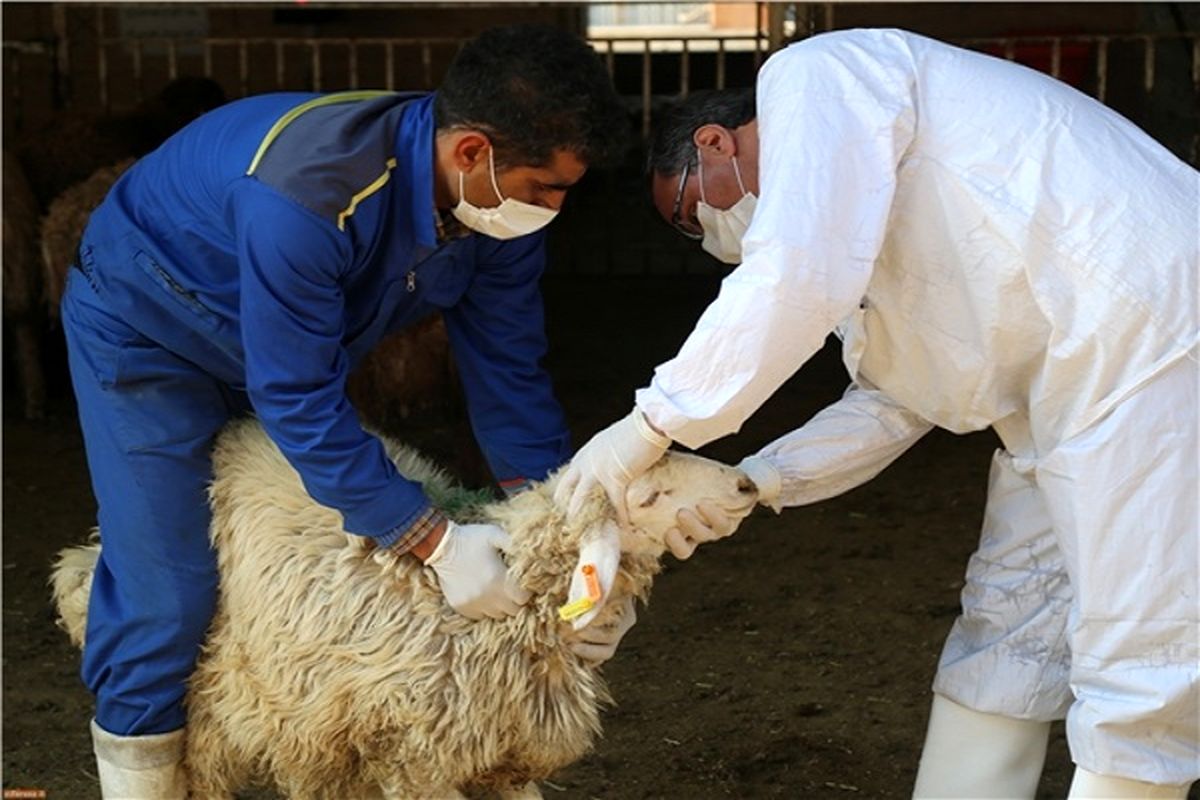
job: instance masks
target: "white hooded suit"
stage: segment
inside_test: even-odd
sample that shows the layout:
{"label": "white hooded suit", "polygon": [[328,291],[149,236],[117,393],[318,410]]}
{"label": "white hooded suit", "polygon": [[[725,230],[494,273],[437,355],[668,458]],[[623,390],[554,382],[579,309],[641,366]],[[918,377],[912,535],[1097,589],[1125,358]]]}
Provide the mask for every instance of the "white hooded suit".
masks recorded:
{"label": "white hooded suit", "polygon": [[636,402],[654,426],[691,448],[733,432],[837,330],[854,385],[841,401],[759,453],[779,477],[781,505],[800,505],[841,493],[873,477],[934,425],[959,433],[994,427],[1006,446],[995,458],[981,547],[969,565],[962,615],[948,640],[934,689],[970,709],[1027,719],[1067,718],[1073,758],[1088,770],[1156,783],[1183,783],[1200,778],[1200,560],[1197,343],[1200,339],[1200,176],[1124,118],[1049,76],[900,31],[846,31],[808,39],[769,58],[757,82],[760,196],[738,266],[675,358],[660,366]]}

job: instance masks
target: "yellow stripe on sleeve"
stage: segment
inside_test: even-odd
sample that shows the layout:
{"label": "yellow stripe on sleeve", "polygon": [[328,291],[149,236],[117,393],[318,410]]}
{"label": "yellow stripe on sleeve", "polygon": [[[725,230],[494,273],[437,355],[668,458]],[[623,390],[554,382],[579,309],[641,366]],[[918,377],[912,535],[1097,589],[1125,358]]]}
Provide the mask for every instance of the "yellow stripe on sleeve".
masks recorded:
{"label": "yellow stripe on sleeve", "polygon": [[301,104],[290,110],[276,121],[262,140],[245,175],[253,175],[261,160],[272,143],[288,125],[304,113],[314,108],[339,103],[372,99],[395,93],[381,90],[361,90],[336,93],[316,98]]}
{"label": "yellow stripe on sleeve", "polygon": [[388,182],[390,175],[390,171],[397,166],[396,158],[390,158],[386,163],[387,170],[366,187],[354,195],[346,208],[339,212],[337,219],[337,226],[340,231],[345,231],[345,219],[353,214],[359,202],[378,190]]}

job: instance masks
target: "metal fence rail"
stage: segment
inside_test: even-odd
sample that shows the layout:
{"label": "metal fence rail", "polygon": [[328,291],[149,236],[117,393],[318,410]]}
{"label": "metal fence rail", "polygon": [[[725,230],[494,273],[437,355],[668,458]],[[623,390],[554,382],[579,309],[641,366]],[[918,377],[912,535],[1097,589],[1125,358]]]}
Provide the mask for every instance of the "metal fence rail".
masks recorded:
{"label": "metal fence rail", "polygon": [[1109,71],[1109,52],[1115,43],[1136,43],[1142,50],[1140,65],[1143,91],[1151,93],[1155,86],[1157,56],[1160,48],[1175,45],[1190,50],[1190,79],[1193,91],[1200,93],[1200,36],[1188,33],[1159,33],[1155,34],[1040,36],[961,39],[957,44],[977,50],[999,49],[999,55],[1011,61],[1017,60],[1018,49],[1023,46],[1041,45],[1049,48],[1050,58],[1048,73],[1057,78],[1062,78],[1062,62],[1064,50],[1073,46],[1094,48],[1095,56],[1094,75],[1096,88],[1092,95],[1102,102],[1106,100]]}
{"label": "metal fence rail", "polygon": [[[108,78],[114,51],[123,51],[132,73],[136,101],[143,100],[147,78],[169,81],[179,76],[180,53],[186,50],[201,50],[203,75],[213,77],[214,52],[229,49],[237,54],[237,93],[247,93],[250,74],[249,49],[269,48],[274,52],[275,88],[314,90],[359,88],[359,52],[376,48],[385,55],[384,88],[395,88],[395,54],[397,50],[418,50],[423,69],[419,82],[426,87],[434,84],[432,53],[434,46],[458,48],[465,40],[453,37],[398,38],[394,37],[323,38],[211,37],[192,39],[164,38],[118,38],[101,36],[96,42],[95,68],[100,79],[99,104],[110,111]],[[1148,92],[1154,88],[1156,52],[1162,46],[1176,41],[1191,49],[1191,79],[1194,89],[1200,92],[1200,36],[1188,33],[1145,34],[976,37],[956,41],[964,47],[993,52],[1009,60],[1018,60],[1018,48],[1042,44],[1051,50],[1049,74],[1061,78],[1062,52],[1073,45],[1092,45],[1097,53],[1095,68],[1099,89],[1096,96],[1103,101],[1108,68],[1107,54],[1113,42],[1138,42],[1143,49],[1142,68],[1144,89]],[[738,34],[679,37],[621,36],[589,37],[588,41],[605,60],[611,73],[617,55],[639,54],[647,71],[651,53],[675,53],[680,63],[679,93],[686,94],[690,90],[688,65],[695,53],[716,53],[717,77],[713,88],[724,88],[727,53],[739,51],[752,51],[756,68],[768,51],[769,41],[765,35]],[[27,59],[54,60],[57,72],[70,73],[70,44],[41,41],[3,40],[3,49],[12,69],[19,74],[22,61]],[[326,86],[322,79],[325,51],[344,48],[345,67],[351,76],[348,86]],[[297,59],[286,54],[288,49],[301,51],[300,60],[311,68],[310,85],[299,87],[285,83],[286,64]],[[162,63],[155,70],[147,70],[145,53],[153,52]]]}
{"label": "metal fence rail", "polygon": [[[457,49],[463,40],[451,38],[396,39],[374,38],[325,38],[215,37],[187,41],[173,39],[103,40],[98,46],[97,69],[101,77],[109,73],[110,48],[128,48],[137,100],[144,100],[146,77],[144,51],[159,50],[165,53],[165,78],[168,82],[179,76],[179,53],[181,48],[198,47],[202,53],[203,77],[214,77],[214,62],[220,51],[229,51],[236,55],[237,70],[234,95],[244,96],[250,93],[251,65],[250,53],[252,49],[269,49],[272,54],[274,82],[272,89],[321,91],[360,88],[360,52],[378,49],[384,58],[383,83],[374,88],[396,89],[396,54],[398,50],[416,50],[422,67],[416,86],[409,85],[404,88],[432,88],[435,80],[432,55],[434,47],[447,46]],[[329,85],[324,76],[332,59],[325,53],[339,49],[345,49],[343,66],[349,77],[345,85]],[[297,86],[287,79],[290,66],[298,63],[307,67],[310,79],[306,86]],[[106,110],[111,110],[107,80],[101,80],[100,104]],[[299,57],[289,55],[289,51],[299,51]]]}
{"label": "metal fence rail", "polygon": [[[23,85],[22,73],[32,61],[42,62],[35,71],[53,78],[53,90],[67,106],[96,106],[103,112],[142,101],[150,90],[180,76],[185,61],[191,74],[223,79],[234,97],[270,90],[322,90],[360,88],[367,76],[376,88],[433,88],[439,75],[433,52],[455,53],[463,38],[344,37],[334,38],[209,37],[183,41],[178,38],[123,38],[104,36],[100,17],[100,35],[94,43],[93,65],[78,65],[77,42],[4,41],[9,102],[16,102],[19,116]],[[641,61],[640,95],[643,133],[653,105],[655,66],[675,61],[667,71],[679,77],[673,89],[684,95],[694,88],[726,88],[731,56],[750,54],[752,70],[756,70],[768,53],[769,39],[766,35],[742,35],[658,38],[654,37],[605,36],[588,39],[614,74],[618,59]],[[1200,37],[1193,34],[1132,34],[1124,35],[988,37],[968,38],[957,43],[1016,61],[1031,48],[1043,48],[1050,61],[1044,71],[1062,79],[1064,58],[1078,58],[1082,48],[1089,52],[1094,79],[1087,91],[1103,103],[1109,94],[1111,48],[1131,43],[1141,48],[1141,86],[1149,95],[1159,75],[1158,54],[1164,48],[1174,47],[1190,49],[1189,82],[1194,92],[1200,92]],[[70,84],[74,70],[95,66],[97,91],[85,97],[73,97]],[[698,56],[715,61],[713,78],[697,84],[691,68]],[[119,64],[125,103],[114,103],[113,85]],[[379,65],[370,72],[361,69],[365,54]],[[216,69],[217,61],[231,59],[234,65]],[[396,54],[409,54],[402,69]],[[264,71],[275,80],[263,80]]]}
{"label": "metal fence rail", "polygon": [[[215,56],[225,51],[236,57],[233,94],[240,97],[252,93],[251,76],[262,69],[261,51],[257,68],[252,69],[250,54],[252,50],[270,50],[275,84],[257,90],[305,90],[316,91],[363,88],[360,53],[377,50],[383,54],[382,81],[369,83],[371,88],[397,89],[398,82],[396,51],[419,52],[420,72],[404,71],[402,88],[433,88],[436,84],[433,54],[435,48],[457,50],[466,40],[459,38],[326,38],[213,37],[194,40],[163,38],[120,39],[107,37],[97,42],[96,69],[99,81],[98,103],[106,113],[113,109],[109,84],[114,51],[123,51],[121,60],[128,62],[135,103],[145,100],[148,83],[163,83],[178,78],[181,50],[200,50],[202,76],[214,77]],[[743,34],[727,36],[713,35],[681,38],[627,37],[609,36],[587,40],[607,64],[610,74],[615,72],[617,59],[640,59],[641,129],[648,135],[653,103],[653,61],[657,54],[673,54],[678,60],[679,81],[677,93],[686,95],[692,88],[689,69],[696,54],[712,54],[715,64],[715,79],[702,88],[726,88],[730,53],[749,54],[755,71],[767,54],[768,41],[763,35]],[[334,85],[325,78],[334,57],[347,80]],[[288,78],[296,64],[305,66],[309,78],[306,85],[298,86]],[[147,53],[156,53],[160,62],[155,69],[147,69]],[[340,50],[340,58],[329,55]]]}
{"label": "metal fence rail", "polygon": [[[294,38],[238,37],[128,39],[104,35],[77,41],[3,41],[6,131],[19,130],[22,121],[34,130],[39,120],[25,110],[28,100],[41,100],[41,113],[66,108],[98,113],[128,111],[177,77],[201,75],[216,80],[233,97],[275,90],[318,91],[360,88],[433,89],[465,38]],[[1200,35],[1185,33],[984,37],[958,40],[956,44],[1038,68],[1111,105],[1194,166],[1200,164]],[[638,119],[643,135],[649,132],[656,108],[673,97],[701,89],[750,86],[763,59],[787,42],[774,31],[722,36],[599,36],[589,39]],[[676,274],[711,271],[711,264],[694,248],[686,248],[651,224],[629,231],[635,212],[614,217],[610,210],[624,202],[624,193],[611,189],[592,209],[607,220],[603,225],[558,226],[560,241],[570,241],[556,267],[570,274]]]}
{"label": "metal fence rail", "polygon": [[615,76],[617,57],[640,59],[640,119],[642,136],[649,136],[654,100],[653,82],[655,54],[669,54],[677,63],[675,70],[678,74],[677,94],[686,95],[693,87],[691,68],[695,54],[710,54],[714,63],[714,79],[697,88],[727,88],[729,57],[731,53],[750,53],[755,72],[768,52],[768,39],[763,35],[742,34],[729,36],[714,35],[672,38],[617,36],[589,37],[588,42],[604,58],[610,73]]}
{"label": "metal fence rail", "polygon": [[[3,41],[9,111],[21,118],[28,87],[23,72],[47,76],[46,94],[55,96],[63,106],[95,106],[104,113],[137,104],[160,86],[186,72],[219,79],[232,96],[275,90],[326,90],[371,87],[433,88],[448,60],[464,40],[460,38],[323,38],[215,37],[192,39],[162,38],[121,38],[104,35],[100,16],[98,37],[86,46],[95,53],[85,54],[80,42]],[[607,36],[588,39],[615,76],[619,62],[638,61],[641,128],[647,132],[656,96],[730,85],[730,59],[749,57],[752,72],[768,54],[771,39],[764,33],[699,37]],[[1040,67],[1060,79],[1069,60],[1076,71],[1085,52],[1090,79],[1083,88],[1102,102],[1107,101],[1113,69],[1110,56],[1116,46],[1133,44],[1141,49],[1139,64],[1142,91],[1151,94],[1161,76],[1160,53],[1167,48],[1185,48],[1190,52],[1187,79],[1193,92],[1200,95],[1200,35],[1184,33],[986,37],[959,40],[957,44],[1020,62],[1034,48],[1049,61]],[[96,90],[77,97],[70,77],[94,67]],[[710,77],[698,80],[694,66],[698,58],[713,63]],[[655,77],[658,71],[673,78],[668,87]],[[122,89],[118,101],[114,85]]]}

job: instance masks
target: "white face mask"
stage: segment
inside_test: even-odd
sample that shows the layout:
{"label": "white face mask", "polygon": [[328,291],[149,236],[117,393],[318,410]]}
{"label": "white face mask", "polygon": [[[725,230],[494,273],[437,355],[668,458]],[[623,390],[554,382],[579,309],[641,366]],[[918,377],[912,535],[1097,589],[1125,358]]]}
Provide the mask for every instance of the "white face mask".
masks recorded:
{"label": "white face mask", "polygon": [[473,205],[466,200],[463,192],[464,174],[459,172],[459,202],[452,210],[453,215],[471,229],[493,238],[503,240],[515,238],[535,232],[552,221],[558,212],[555,210],[503,197],[497,185],[494,167],[493,150],[489,147],[489,168],[492,185],[496,195],[501,201],[497,207],[482,208]]}
{"label": "white face mask", "polygon": [[707,204],[704,193],[703,165],[698,153],[698,170],[701,198],[697,206],[697,217],[704,233],[701,248],[726,264],[739,264],[742,259],[741,241],[751,222],[757,199],[755,195],[746,191],[736,157],[732,159],[735,175],[743,196],[729,209],[717,209]]}

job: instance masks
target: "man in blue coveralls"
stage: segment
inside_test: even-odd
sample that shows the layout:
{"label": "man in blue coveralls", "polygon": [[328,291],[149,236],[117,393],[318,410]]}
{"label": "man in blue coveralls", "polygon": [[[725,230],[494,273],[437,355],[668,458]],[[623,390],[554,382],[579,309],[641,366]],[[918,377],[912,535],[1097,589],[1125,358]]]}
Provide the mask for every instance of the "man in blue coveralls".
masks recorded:
{"label": "man in blue coveralls", "polygon": [[[449,604],[471,618],[512,614],[527,598],[509,582],[500,552],[508,535],[497,526],[450,523],[414,484],[397,474],[378,440],[364,432],[343,391],[349,371],[381,338],[439,308],[444,314],[475,432],[494,475],[506,488],[543,477],[569,456],[568,430],[540,360],[546,349],[538,281],[544,267],[544,228],[588,167],[620,155],[626,119],[604,68],[584,42],[548,27],[518,26],[488,31],[461,51],[437,93],[270,94],[237,101],[197,120],[126,172],[91,218],[62,303],[69,358],[104,540],[91,594],[83,677],[98,702],[92,728],[103,797],[176,798],[187,793],[181,762],[185,685],[216,604],[217,569],[207,536],[213,436],[231,416],[252,410],[318,502],[342,512],[346,529],[417,557],[433,568]],[[578,641],[580,655],[598,660],[610,655],[627,626]]]}

